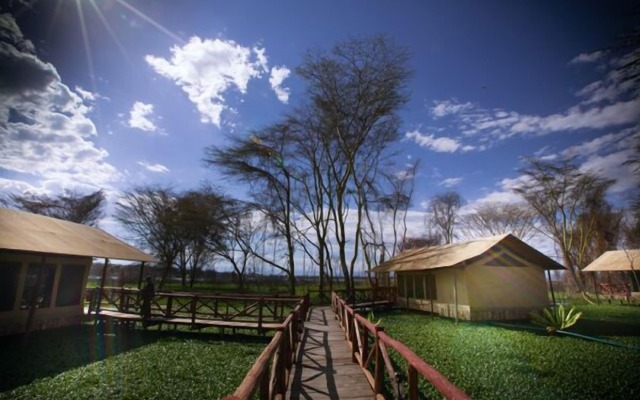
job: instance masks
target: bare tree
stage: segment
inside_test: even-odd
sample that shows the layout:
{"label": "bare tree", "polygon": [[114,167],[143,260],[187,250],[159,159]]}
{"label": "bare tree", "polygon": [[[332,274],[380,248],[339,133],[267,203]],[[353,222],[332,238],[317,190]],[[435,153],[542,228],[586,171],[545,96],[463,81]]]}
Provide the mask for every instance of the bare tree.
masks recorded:
{"label": "bare tree", "polygon": [[103,215],[103,211],[105,200],[104,192],[101,190],[86,195],[82,195],[75,192],[67,191],[60,195],[56,196],[26,194],[22,195],[13,194],[9,196],[9,204],[16,208],[33,213],[87,225],[96,226]]}
{"label": "bare tree", "polygon": [[[330,52],[321,51],[309,52],[297,72],[308,84],[307,95],[310,101],[306,108],[300,110],[304,116],[304,122],[323,147],[323,165],[328,168],[322,184],[327,192],[326,205],[331,215],[333,238],[338,254],[336,258],[343,273],[348,291],[353,287],[353,273],[361,248],[357,245],[362,243],[365,204],[375,196],[374,185],[389,145],[399,137],[399,118],[396,111],[408,100],[405,84],[411,74],[406,65],[408,58],[406,51],[396,46],[383,36],[364,39],[354,39],[337,44]],[[355,230],[352,238],[346,225],[351,207],[355,208]]]}
{"label": "bare tree", "polygon": [[442,245],[443,241],[442,237],[438,234],[433,232],[430,234],[418,237],[405,237],[403,241],[400,243],[399,250],[404,251],[426,247],[430,247]]}
{"label": "bare tree", "polygon": [[494,203],[490,204],[484,203],[476,207],[473,213],[466,215],[462,218],[462,228],[467,236],[472,237],[477,237],[492,236],[511,233],[522,240],[527,241],[533,238],[536,233],[535,223],[537,218],[537,213],[527,205],[520,203]]}
{"label": "bare tree", "polygon": [[458,192],[450,191],[445,193],[434,196],[429,203],[430,220],[440,232],[444,239],[446,244],[452,243],[455,236],[455,229],[458,221],[460,208],[465,204],[464,200]]}
{"label": "bare tree", "polygon": [[234,138],[230,146],[224,149],[212,146],[205,150],[204,164],[210,167],[219,167],[226,175],[241,180],[250,184],[252,189],[253,206],[270,219],[274,226],[285,239],[287,250],[287,265],[283,267],[275,260],[270,260],[265,257],[255,253],[257,257],[287,274],[291,294],[295,294],[295,278],[294,211],[292,203],[292,178],[290,170],[291,166],[285,158],[288,153],[287,148],[291,143],[288,126],[284,124],[276,124],[260,131],[256,131],[248,138]]}
{"label": "bare tree", "polygon": [[189,287],[193,287],[197,274],[212,257],[212,252],[224,246],[225,232],[229,223],[228,219],[227,210],[232,202],[212,187],[205,184],[198,190],[191,190],[177,196],[175,206],[177,211],[175,231],[175,235],[180,243],[180,249],[177,261],[177,265],[181,276],[182,286],[186,287],[188,278]]}
{"label": "bare tree", "polygon": [[613,182],[602,179],[592,174],[581,172],[578,167],[569,160],[563,160],[555,162],[548,162],[536,159],[526,159],[528,166],[521,170],[525,175],[522,183],[513,190],[522,196],[525,200],[538,214],[543,225],[543,232],[555,242],[563,258],[564,264],[568,270],[579,291],[584,292],[585,286],[580,271],[582,267],[586,266],[586,256],[590,241],[596,227],[594,216],[586,218],[590,200],[604,194]]}
{"label": "bare tree", "polygon": [[159,287],[162,288],[166,282],[166,278],[173,267],[182,247],[182,243],[179,238],[177,229],[178,223],[178,213],[176,205],[177,196],[169,186],[138,186],[123,195],[116,205],[115,218],[132,234],[132,238],[142,245],[157,254],[163,265],[163,272]]}

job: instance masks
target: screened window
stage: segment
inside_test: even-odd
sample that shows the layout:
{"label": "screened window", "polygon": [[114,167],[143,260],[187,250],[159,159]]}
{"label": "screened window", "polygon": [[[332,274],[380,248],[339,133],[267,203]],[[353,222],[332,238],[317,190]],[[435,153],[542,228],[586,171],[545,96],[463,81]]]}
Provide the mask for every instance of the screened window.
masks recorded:
{"label": "screened window", "polygon": [[415,274],[414,277],[415,293],[415,297],[419,299],[425,299],[425,287],[424,282],[425,274]]}
{"label": "screened window", "polygon": [[17,292],[19,275],[21,267],[21,262],[2,262],[0,265],[0,311],[9,311],[13,309],[15,298]]}
{"label": "screened window", "polygon": [[[54,264],[48,264],[43,267],[38,263],[34,263],[29,265],[27,272],[21,303],[21,309],[28,309],[33,297],[35,302],[36,308],[47,308],[51,306],[51,299],[56,267]],[[41,271],[42,273],[39,287],[38,284],[38,276]]]}
{"label": "screened window", "polygon": [[436,279],[435,275],[429,274],[428,273],[425,277],[426,288],[427,292],[426,294],[426,298],[432,300],[437,300],[437,292]]}
{"label": "screened window", "polygon": [[398,274],[397,276],[397,280],[398,292],[399,296],[404,297],[405,297],[406,293],[405,288],[405,276],[402,274]]}
{"label": "screened window", "polygon": [[62,266],[56,301],[56,307],[75,305],[80,304],[83,285],[82,287],[85,269],[84,265],[72,264],[66,264]]}

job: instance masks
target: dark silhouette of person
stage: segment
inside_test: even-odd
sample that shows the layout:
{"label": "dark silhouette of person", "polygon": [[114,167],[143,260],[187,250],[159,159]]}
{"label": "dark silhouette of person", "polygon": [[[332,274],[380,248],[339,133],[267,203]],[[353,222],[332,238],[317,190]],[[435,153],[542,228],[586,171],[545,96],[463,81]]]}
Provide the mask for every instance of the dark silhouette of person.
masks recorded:
{"label": "dark silhouette of person", "polygon": [[147,277],[145,286],[141,290],[142,303],[141,308],[141,315],[145,323],[151,316],[151,303],[155,293],[155,287],[153,281],[151,277]]}

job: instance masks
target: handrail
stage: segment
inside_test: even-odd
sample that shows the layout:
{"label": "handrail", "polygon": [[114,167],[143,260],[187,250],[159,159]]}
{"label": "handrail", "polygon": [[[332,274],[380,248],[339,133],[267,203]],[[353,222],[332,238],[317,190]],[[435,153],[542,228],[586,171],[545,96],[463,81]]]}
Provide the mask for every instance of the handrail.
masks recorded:
{"label": "handrail", "polygon": [[[281,399],[285,397],[289,382],[289,378],[294,362],[303,326],[306,320],[309,307],[309,299],[306,295],[289,314],[267,346],[260,355],[239,386],[231,396],[224,397],[223,400],[247,400],[252,398],[257,391],[260,400]],[[268,367],[271,362],[271,368]]]}
{"label": "handrail", "polygon": [[[232,295],[223,295],[200,293],[194,293],[156,292],[151,300],[151,316],[160,316],[164,318],[190,318],[195,325],[197,319],[248,322],[258,322],[260,328],[265,321],[277,323],[283,321],[289,312],[301,301],[301,297],[295,297]],[[100,297],[119,312],[131,314],[141,314],[142,297],[138,289],[115,288],[104,288]],[[87,298],[91,299],[88,314],[95,313],[98,309],[96,303],[98,296],[92,295],[93,292],[100,291],[100,287],[87,290]]]}
{"label": "handrail", "polygon": [[[446,399],[467,400],[471,398],[460,389],[454,385],[438,371],[423,360],[407,346],[389,336],[382,327],[375,325],[357,313],[342,299],[334,292],[332,296],[332,308],[344,331],[352,351],[352,360],[360,365],[376,395],[381,395],[383,391],[385,370],[390,379],[396,398],[403,398],[401,390],[393,364],[388,352],[388,348],[392,349],[407,362],[408,398],[412,400],[419,398],[418,381],[420,376],[429,381]],[[373,341],[373,348],[369,350],[369,338],[370,334]],[[373,367],[373,372],[368,369]]]}

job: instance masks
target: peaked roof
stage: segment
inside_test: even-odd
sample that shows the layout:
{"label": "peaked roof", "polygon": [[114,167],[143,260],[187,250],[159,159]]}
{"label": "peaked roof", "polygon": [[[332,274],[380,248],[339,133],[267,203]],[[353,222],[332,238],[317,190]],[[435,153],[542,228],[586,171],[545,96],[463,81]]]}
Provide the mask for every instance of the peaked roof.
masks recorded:
{"label": "peaked roof", "polygon": [[97,228],[49,217],[0,207],[0,249],[52,254],[95,257],[122,260],[156,262],[154,258],[132,246]]}
{"label": "peaked roof", "polygon": [[[539,266],[544,269],[566,269],[561,265],[511,234],[495,236],[477,239],[465,242],[431,247],[425,247],[404,252],[393,258],[373,268],[373,272],[404,271],[413,271],[462,266],[469,265],[483,258],[490,258],[504,254],[506,250],[528,263]],[[513,257],[507,256],[509,261],[519,263]]]}
{"label": "peaked roof", "polygon": [[586,272],[609,271],[631,271],[632,269],[637,271],[640,270],[640,249],[635,249],[633,250],[621,250],[607,251],[582,270]]}

